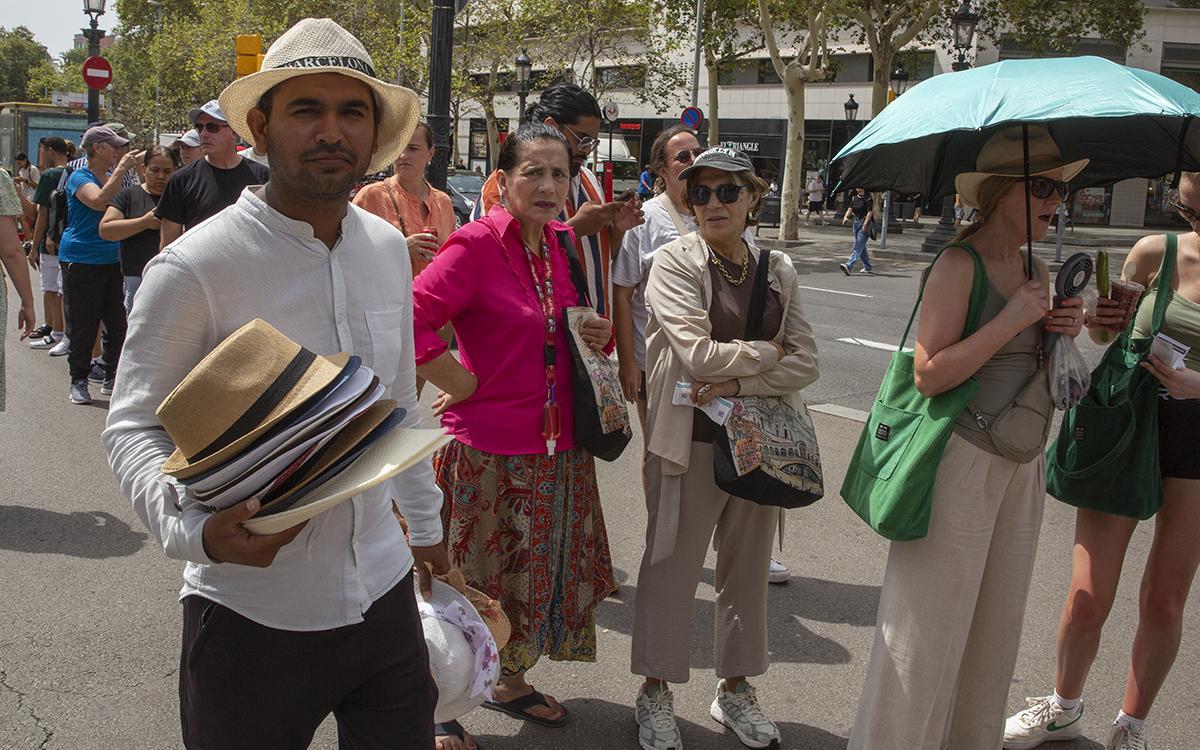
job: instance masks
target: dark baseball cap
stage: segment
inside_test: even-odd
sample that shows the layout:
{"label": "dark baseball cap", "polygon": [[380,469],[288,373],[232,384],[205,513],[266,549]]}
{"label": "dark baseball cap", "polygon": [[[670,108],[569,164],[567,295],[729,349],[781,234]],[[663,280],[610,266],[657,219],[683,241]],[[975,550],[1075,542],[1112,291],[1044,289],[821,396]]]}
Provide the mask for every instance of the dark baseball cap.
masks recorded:
{"label": "dark baseball cap", "polygon": [[741,152],[734,149],[722,146],[709,148],[697,157],[692,164],[680,173],[679,179],[686,179],[688,175],[700,169],[709,168],[730,172],[754,171],[754,166],[748,156]]}
{"label": "dark baseball cap", "polygon": [[80,147],[85,148],[102,143],[109,143],[119,148],[129,145],[130,141],[120,136],[108,127],[99,126],[88,129],[81,140]]}

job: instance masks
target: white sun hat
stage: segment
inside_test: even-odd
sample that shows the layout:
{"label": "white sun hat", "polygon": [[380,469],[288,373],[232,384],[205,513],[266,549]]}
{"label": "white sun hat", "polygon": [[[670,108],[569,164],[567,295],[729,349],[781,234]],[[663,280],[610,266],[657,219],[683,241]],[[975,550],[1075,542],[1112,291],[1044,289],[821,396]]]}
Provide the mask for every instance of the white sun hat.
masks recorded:
{"label": "white sun hat", "polygon": [[331,19],[305,18],[281,35],[267,50],[259,71],[235,81],[223,90],[218,100],[230,126],[249,143],[256,145],[247,122],[247,115],[258,103],[263,94],[276,85],[296,76],[326,73],[336,73],[362,81],[373,91],[380,114],[377,130],[378,146],[366,173],[385,171],[407,145],[419,120],[420,106],[417,95],[407,88],[385,82],[377,78],[371,57],[359,40]]}

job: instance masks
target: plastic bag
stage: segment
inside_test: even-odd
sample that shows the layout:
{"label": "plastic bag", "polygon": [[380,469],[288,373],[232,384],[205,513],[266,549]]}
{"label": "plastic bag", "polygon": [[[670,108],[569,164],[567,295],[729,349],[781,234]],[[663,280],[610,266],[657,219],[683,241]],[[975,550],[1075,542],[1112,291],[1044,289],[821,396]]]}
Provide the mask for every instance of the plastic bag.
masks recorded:
{"label": "plastic bag", "polygon": [[1055,335],[1050,342],[1049,375],[1051,398],[1056,408],[1065,411],[1070,409],[1082,400],[1090,386],[1090,370],[1073,338]]}

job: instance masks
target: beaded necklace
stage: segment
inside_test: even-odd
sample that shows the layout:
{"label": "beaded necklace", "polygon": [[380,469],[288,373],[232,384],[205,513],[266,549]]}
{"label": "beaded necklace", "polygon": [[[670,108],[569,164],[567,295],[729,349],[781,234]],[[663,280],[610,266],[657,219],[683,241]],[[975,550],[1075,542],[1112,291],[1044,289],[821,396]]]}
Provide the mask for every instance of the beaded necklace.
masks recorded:
{"label": "beaded necklace", "polygon": [[[545,319],[544,361],[547,395],[543,410],[542,436],[546,441],[548,455],[554,455],[557,440],[561,430],[560,411],[555,392],[556,378],[556,346],[557,318],[554,305],[554,290],[551,259],[548,245],[544,237],[541,242],[542,264],[538,263],[535,255],[528,245],[524,246],[534,288]],[[539,278],[539,264],[543,267],[541,280]]]}

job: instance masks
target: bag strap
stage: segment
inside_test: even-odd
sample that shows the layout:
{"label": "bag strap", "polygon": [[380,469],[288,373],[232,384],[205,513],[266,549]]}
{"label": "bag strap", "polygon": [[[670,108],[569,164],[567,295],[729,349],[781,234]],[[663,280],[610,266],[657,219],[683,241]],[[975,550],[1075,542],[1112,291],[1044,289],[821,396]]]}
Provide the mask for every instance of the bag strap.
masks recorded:
{"label": "bag strap", "polygon": [[987,276],[986,269],[977,251],[969,244],[962,242],[953,242],[943,247],[922,274],[918,296],[905,330],[899,349],[904,350],[913,323],[915,319],[921,303],[927,279],[937,261],[945,251],[953,247],[958,247],[967,251],[974,262],[974,275],[967,314],[964,324],[962,339],[967,338],[977,330],[987,296]]}
{"label": "bag strap", "polygon": [[662,199],[666,209],[671,218],[674,225],[680,237],[685,236],[688,232],[682,217],[669,196],[664,193]]}
{"label": "bag strap", "polygon": [[585,274],[574,243],[569,232],[560,229],[556,233],[560,245],[567,255],[572,283],[576,287],[578,303],[583,306],[593,307],[588,294],[588,287]]}
{"label": "bag strap", "polygon": [[1169,301],[1175,268],[1177,251],[1177,234],[1165,234],[1165,251],[1159,274],[1156,283],[1156,296],[1152,322],[1151,339],[1159,333]]}
{"label": "bag strap", "polygon": [[745,341],[755,341],[761,337],[768,290],[768,280],[770,253],[770,249],[762,249],[759,254],[756,272],[751,294],[745,332]]}
{"label": "bag strap", "polygon": [[402,214],[400,210],[392,187],[388,179],[384,179],[383,182],[392,204],[400,226],[398,227],[402,233],[407,236],[408,234]]}

